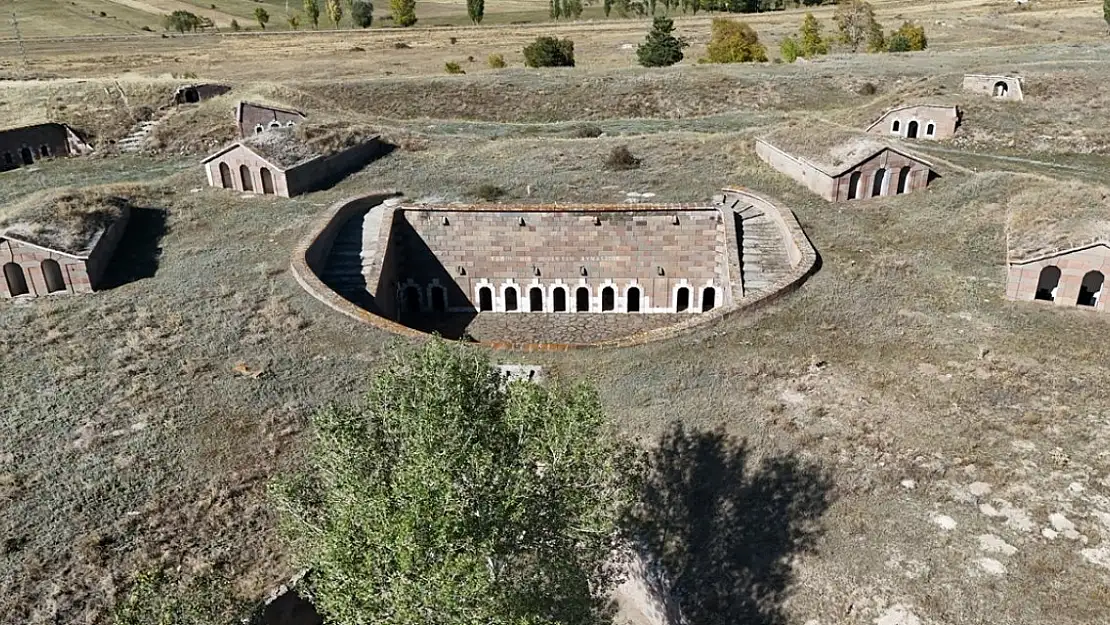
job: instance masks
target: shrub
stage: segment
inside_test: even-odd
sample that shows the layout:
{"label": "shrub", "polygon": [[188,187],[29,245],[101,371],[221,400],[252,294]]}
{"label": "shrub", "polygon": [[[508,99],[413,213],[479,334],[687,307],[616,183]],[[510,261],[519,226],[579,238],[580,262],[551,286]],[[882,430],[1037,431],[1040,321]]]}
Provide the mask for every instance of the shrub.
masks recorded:
{"label": "shrub", "polygon": [[[925,50],[928,46],[924,27],[908,21],[903,23],[899,29],[891,34],[889,42],[887,46],[888,51],[896,52]],[[903,49],[894,49],[895,44],[894,39],[899,38],[898,47]]]}
{"label": "shrub", "polygon": [[620,171],[621,170],[629,170],[639,168],[641,164],[641,159],[635,157],[630,151],[627,146],[622,145],[613,148],[606,160],[605,165],[607,169]]}
{"label": "shrub", "polygon": [[354,24],[361,28],[368,28],[372,25],[373,19],[373,6],[371,2],[367,0],[355,0],[351,6],[351,17]]}
{"label": "shrub", "polygon": [[270,17],[268,13],[265,9],[261,7],[257,7],[254,11],[254,16],[256,20],[259,24],[261,29],[264,30],[266,29],[266,25],[269,21]]}
{"label": "shrub", "polygon": [[801,55],[801,48],[797,40],[793,36],[788,36],[780,43],[780,52],[781,60],[792,64]]}
{"label": "shrub", "polygon": [[487,183],[479,186],[472,192],[474,196],[486,202],[493,202],[505,196],[507,192],[499,186]]}
{"label": "shrub", "polygon": [[364,48],[360,46],[354,46],[349,49],[350,52],[365,52]]}
{"label": "shrub", "polygon": [[526,66],[535,68],[544,67],[571,67],[575,66],[574,55],[574,43],[569,39],[560,39],[544,36],[538,38],[531,44],[525,47],[523,51]]}
{"label": "shrub", "polygon": [[603,130],[599,127],[593,124],[576,125],[571,131],[570,135],[575,138],[595,138],[599,137],[603,134]]}
{"label": "shrub", "polygon": [[230,27],[233,32],[237,32],[241,31],[241,27],[239,23],[238,23],[236,19],[233,19],[230,24]]}
{"label": "shrub", "polygon": [[819,55],[824,55],[828,54],[828,44],[821,35],[821,25],[812,13],[807,13],[804,18],[799,33],[800,37],[799,50],[803,57],[808,58]]}
{"label": "shrub", "polygon": [[883,35],[881,26],[875,19],[873,7],[867,2],[863,0],[848,0],[839,4],[834,14],[834,21],[837,25],[841,42],[851,46],[854,51],[858,51],[861,45],[866,41],[869,52],[883,50]]}
{"label": "shrub", "polygon": [[722,18],[714,18],[711,27],[711,39],[707,47],[707,56],[701,61],[712,63],[763,62],[767,61],[766,49],[759,41],[757,33],[746,23]]}
{"label": "shrub", "polygon": [[684,55],[682,51],[688,44],[683,40],[673,35],[674,25],[673,20],[667,17],[654,17],[652,30],[648,34],[644,43],[637,47],[637,55],[640,65],[647,67],[659,67],[672,65],[682,60]]}
{"label": "shrub", "polygon": [[407,27],[414,25],[417,21],[416,11],[416,0],[390,0],[391,17],[394,22],[400,26]]}
{"label": "shrub", "polygon": [[505,68],[507,64],[502,54],[491,54],[488,58],[488,64],[490,68],[497,69]]}
{"label": "shrub", "polygon": [[181,33],[189,31],[195,31],[200,25],[201,21],[198,16],[188,11],[179,10],[163,17],[163,26],[165,30],[176,30]]}
{"label": "shrub", "polygon": [[146,32],[153,32],[151,28],[148,26],[144,26],[140,29]]}
{"label": "shrub", "polygon": [[445,65],[445,71],[449,74],[465,74],[465,71],[461,68],[459,64],[455,62],[446,62]]}
{"label": "shrub", "polygon": [[895,32],[891,36],[887,43],[887,52],[907,52],[911,50],[909,40],[900,33]]}
{"label": "shrub", "polygon": [[872,83],[866,82],[857,89],[857,93],[861,95],[869,96],[873,95],[877,93],[877,87]]}
{"label": "shrub", "polygon": [[396,49],[410,49],[411,47],[410,45],[404,42],[396,42],[392,45]]}
{"label": "shrub", "polygon": [[449,42],[451,45],[455,45],[457,42],[457,37],[452,36],[452,37],[449,38]]}

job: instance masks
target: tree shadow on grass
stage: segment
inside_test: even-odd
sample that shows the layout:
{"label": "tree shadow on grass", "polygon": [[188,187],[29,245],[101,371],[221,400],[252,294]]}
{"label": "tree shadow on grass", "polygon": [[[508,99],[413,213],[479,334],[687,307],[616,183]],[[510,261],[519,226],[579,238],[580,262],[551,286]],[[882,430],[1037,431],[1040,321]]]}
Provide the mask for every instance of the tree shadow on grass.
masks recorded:
{"label": "tree shadow on grass", "polygon": [[650,453],[649,469],[635,511],[631,514],[629,528],[643,554],[660,576],[652,586],[660,603],[680,611],[689,625],[778,625],[787,621],[781,607],[790,592],[793,575],[791,557],[813,549],[821,531],[819,520],[832,501],[832,482],[826,471],[790,455],[769,457],[752,464],[746,443],[719,431],[693,431],[675,423],[663,435],[659,447]]}

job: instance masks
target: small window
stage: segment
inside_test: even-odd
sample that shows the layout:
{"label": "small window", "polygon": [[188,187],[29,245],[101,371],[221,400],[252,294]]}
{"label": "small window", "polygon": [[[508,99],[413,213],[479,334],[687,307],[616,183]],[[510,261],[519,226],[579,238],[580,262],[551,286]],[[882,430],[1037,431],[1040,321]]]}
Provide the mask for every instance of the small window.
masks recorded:
{"label": "small window", "polygon": [[675,308],[676,312],[684,312],[688,310],[690,305],[690,288],[683,286],[676,291],[676,301]]}
{"label": "small window", "polygon": [[850,200],[857,199],[860,195],[860,189],[862,182],[862,173],[857,171],[852,173],[849,178],[848,194],[847,199]]}
{"label": "small window", "polygon": [[901,128],[900,121],[896,119],[892,122],[891,131],[893,133],[899,133]]}
{"label": "small window", "polygon": [[281,123],[275,120],[271,122],[270,121],[269,128],[272,129],[277,129],[281,127]]}
{"label": "small window", "polygon": [[24,165],[32,165],[34,161],[32,150],[28,147],[23,147],[20,152],[22,161]]}
{"label": "small window", "polygon": [[59,263],[52,259],[47,259],[41,262],[41,267],[47,291],[51,293],[55,292],[64,291],[66,287],[62,272]]}
{"label": "small window", "polygon": [[505,311],[509,312],[518,311],[518,294],[515,287],[509,287],[505,289],[504,295]]}
{"label": "small window", "polygon": [[1084,276],[1081,283],[1080,290],[1077,300],[1077,305],[1082,306],[1095,307],[1098,303],[1103,285],[1104,277],[1102,273],[1098,271],[1091,271]]}
{"label": "small window", "polygon": [[260,135],[263,131],[264,133],[264,128],[261,124],[257,124],[255,128],[255,133]]}
{"label": "small window", "polygon": [[544,312],[543,289],[537,286],[534,286],[529,289],[529,310],[532,312]]}
{"label": "small window", "polygon": [[871,197],[878,197],[882,195],[884,189],[884,185],[887,174],[887,170],[884,168],[880,168],[875,172],[872,188]]}
{"label": "small window", "polygon": [[560,287],[553,290],[553,312],[567,312],[567,302],[566,289]]}
{"label": "small window", "polygon": [[707,312],[715,308],[715,288],[711,287],[706,287],[702,292],[702,312]]}
{"label": "small window", "polygon": [[615,290],[611,286],[606,286],[602,291],[602,303],[601,308],[603,312],[613,311],[615,308]]}
{"label": "small window", "polygon": [[29,290],[25,275],[22,268],[19,264],[12,262],[5,264],[3,270],[7,285],[9,294],[12,297],[28,294]]}
{"label": "small window", "polygon": [[1054,266],[1048,266],[1041,270],[1034,299],[1045,301],[1055,301],[1061,275],[1061,270]]}
{"label": "small window", "polygon": [[421,300],[419,290],[414,286],[407,286],[403,292],[403,311],[409,313],[417,313],[421,311]]}
{"label": "small window", "polygon": [[630,287],[627,292],[626,298],[627,302],[626,308],[627,312],[640,312],[640,304],[641,292],[638,287]]}
{"label": "small window", "polygon": [[479,289],[479,312],[493,311],[492,288],[483,286]]}
{"label": "small window", "polygon": [[286,127],[291,128],[295,126],[296,124],[296,122],[292,120],[291,120],[286,123]]}
{"label": "small window", "polygon": [[590,312],[590,293],[588,288],[583,286],[578,288],[576,291],[576,312]]}
{"label": "small window", "polygon": [[935,124],[933,123],[929,123],[926,127],[926,136],[930,136],[931,137],[935,135]]}
{"label": "small window", "polygon": [[40,156],[43,158],[50,158],[50,151],[48,145],[40,145]]}

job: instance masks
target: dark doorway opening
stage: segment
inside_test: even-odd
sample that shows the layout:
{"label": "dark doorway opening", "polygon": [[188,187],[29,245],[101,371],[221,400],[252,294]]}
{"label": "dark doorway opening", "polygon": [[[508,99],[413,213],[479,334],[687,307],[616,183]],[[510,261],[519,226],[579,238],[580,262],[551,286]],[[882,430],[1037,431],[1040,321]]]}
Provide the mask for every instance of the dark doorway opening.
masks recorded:
{"label": "dark doorway opening", "polygon": [[611,287],[608,286],[602,289],[602,301],[601,308],[602,312],[614,311],[615,307],[615,290]]}
{"label": "dark doorway opening", "polygon": [[28,285],[22,268],[18,263],[10,262],[4,265],[4,273],[8,288],[9,294],[13,297],[28,294],[29,290]]}
{"label": "dark doorway opening", "polygon": [[907,127],[907,138],[914,139],[918,137],[919,123],[916,121],[910,121]]}
{"label": "dark doorway opening", "polygon": [[505,311],[510,312],[518,310],[518,295],[515,287],[508,287],[505,291],[504,295],[505,305]]}
{"label": "dark doorway opening", "polygon": [[627,312],[640,312],[640,306],[641,292],[638,287],[630,287],[627,293],[627,304],[626,308]]}
{"label": "dark doorway opening", "polygon": [[1061,276],[1061,270],[1054,266],[1048,266],[1041,271],[1035,295],[1035,300],[1054,301]]}
{"label": "dark doorway opening", "polygon": [[705,312],[712,310],[715,306],[715,288],[711,287],[706,287],[702,293],[702,311]]}
{"label": "dark doorway opening", "polygon": [[881,168],[875,172],[875,176],[872,187],[872,197],[878,197],[882,195],[884,183],[886,178],[887,172],[886,168]]}
{"label": "dark doorway opening", "polygon": [[579,287],[576,292],[576,312],[590,312],[590,295],[588,287]]}
{"label": "dark doorway opening", "polygon": [[46,259],[41,263],[41,267],[47,291],[52,293],[55,292],[64,291],[66,287],[62,272],[59,263],[52,259]]}
{"label": "dark doorway opening", "polygon": [[850,175],[849,182],[848,195],[847,200],[858,199],[861,184],[862,174],[859,172],[854,172]]}
{"label": "dark doorway opening", "polygon": [[567,303],[566,290],[560,287],[553,290],[553,312],[566,312],[567,308]]}
{"label": "dark doorway opening", "polygon": [[445,289],[439,286],[433,286],[431,289],[431,304],[433,312],[446,312],[447,308],[446,295]]}
{"label": "dark doorway opening", "polygon": [[231,175],[230,167],[225,163],[221,162],[219,165],[219,170],[221,185],[222,188],[229,189],[233,188],[232,173]]}
{"label": "dark doorway opening", "polygon": [[241,165],[239,169],[242,187],[242,191],[253,191],[253,180],[250,169],[245,165]]}
{"label": "dark doorway opening", "polygon": [[272,175],[269,169],[265,167],[261,167],[260,172],[263,194],[274,194],[274,184]]}
{"label": "dark doorway opening", "polygon": [[407,286],[403,292],[403,299],[404,311],[410,313],[415,313],[420,312],[421,308],[420,294],[418,288],[414,286]]}
{"label": "dark doorway opening", "polygon": [[688,310],[690,305],[690,289],[686,287],[680,287],[676,293],[676,312],[684,312]]}
{"label": "dark doorway opening", "polygon": [[480,312],[493,310],[492,289],[488,287],[481,287],[479,290],[479,310]]}
{"label": "dark doorway opening", "polygon": [[20,152],[22,161],[24,165],[33,165],[34,161],[33,155],[31,149],[27,147],[23,147]]}
{"label": "dark doorway opening", "polygon": [[911,169],[909,166],[905,166],[900,169],[897,184],[897,194],[901,194],[906,193],[908,189],[908,185]]}
{"label": "dark doorway opening", "polygon": [[543,291],[541,287],[531,287],[529,291],[529,310],[532,312],[544,312],[543,305]]}
{"label": "dark doorway opening", "polygon": [[1086,306],[1093,307],[1097,305],[1103,285],[1104,277],[1102,273],[1098,271],[1091,271],[1084,275],[1080,288],[1077,303],[1080,306]]}

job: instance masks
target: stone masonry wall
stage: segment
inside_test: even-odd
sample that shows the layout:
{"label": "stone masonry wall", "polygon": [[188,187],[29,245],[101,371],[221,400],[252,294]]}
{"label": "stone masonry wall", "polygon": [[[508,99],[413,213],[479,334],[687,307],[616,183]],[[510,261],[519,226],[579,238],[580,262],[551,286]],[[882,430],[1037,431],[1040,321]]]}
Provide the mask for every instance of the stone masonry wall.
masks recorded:
{"label": "stone masonry wall", "polygon": [[75,258],[9,239],[0,239],[0,292],[5,297],[12,297],[7,271],[9,264],[14,264],[22,272],[29,291],[28,295],[37,296],[50,294],[43,272],[43,262],[50,260],[58,263],[65,287],[53,293],[80,293],[89,292],[93,290],[84,260]]}
{"label": "stone masonry wall", "polygon": [[836,193],[836,184],[832,177],[801,160],[793,157],[765,141],[756,140],[755,149],[758,156],[778,171],[792,178],[813,192],[829,201],[835,201]]}
{"label": "stone masonry wall", "polygon": [[[274,194],[285,197],[290,195],[285,173],[272,166],[249,150],[239,145],[204,165],[210,186],[221,188],[229,188],[250,193],[263,194],[262,171],[264,167],[269,170],[273,181]],[[220,163],[228,164],[231,180],[231,187],[224,186],[220,171]],[[240,168],[244,166],[248,169],[252,189],[247,190],[243,184]]]}
{"label": "stone masonry wall", "polygon": [[[909,133],[912,123],[917,123],[915,139],[932,140],[944,140],[953,137],[957,128],[959,117],[956,108],[951,106],[921,105],[900,108],[886,113],[867,130],[873,134],[909,138]],[[931,124],[933,128],[933,134],[928,133]]]}
{"label": "stone masonry wall", "polygon": [[[1023,97],[1022,80],[1017,77],[990,75],[965,75],[962,85],[963,90],[977,94],[990,96],[1001,100],[1022,101]],[[1000,82],[1006,85],[1005,95],[997,95],[996,88]]]}
{"label": "stone masonry wall", "polygon": [[432,309],[432,288],[439,285],[446,290],[447,311],[472,311],[480,306],[480,288],[491,288],[494,312],[507,311],[507,290],[516,289],[518,311],[533,311],[530,293],[535,286],[541,288],[543,312],[555,312],[556,290],[565,289],[566,311],[577,311],[577,289],[588,288],[590,312],[603,312],[603,291],[608,287],[613,289],[612,312],[627,311],[629,291],[634,287],[640,290],[640,312],[675,312],[679,289],[688,288],[688,312],[700,312],[706,286],[714,289],[714,307],[729,304],[727,269],[723,266],[725,229],[718,210],[693,208],[655,211],[569,212],[541,212],[478,210],[459,211],[406,208],[397,212],[390,249],[397,255],[397,292],[414,285],[419,291],[423,310]]}
{"label": "stone masonry wall", "polygon": [[874,187],[876,176],[880,175],[880,169],[883,177],[878,195],[885,196],[898,194],[899,177],[903,168],[908,168],[908,176],[904,189],[905,193],[926,188],[929,181],[930,168],[925,164],[888,149],[838,176],[836,180],[836,194],[832,201],[847,201],[850,196],[850,190],[854,173],[859,172],[857,193],[854,199],[864,199],[876,196]]}
{"label": "stone masonry wall", "polygon": [[48,123],[0,131],[0,172],[28,165],[25,160],[28,156],[33,163],[46,158],[69,156],[71,152],[70,133],[62,124]]}
{"label": "stone masonry wall", "polygon": [[[1080,288],[1085,276],[1094,270],[1105,276],[1110,275],[1110,248],[1104,245],[1096,245],[1091,247],[1040,260],[1022,264],[1012,263],[1008,266],[1008,275],[1006,297],[1011,300],[1034,301],[1044,268],[1054,267],[1060,270],[1060,276],[1054,300],[1046,303],[1064,306],[1076,306],[1080,293]],[[1094,308],[1101,311],[1107,310],[1107,302],[1100,296]]]}
{"label": "stone masonry wall", "polygon": [[240,114],[239,129],[241,138],[256,134],[258,126],[265,130],[269,129],[272,122],[276,122],[284,127],[291,122],[295,124],[303,120],[304,116],[299,113],[245,102],[240,105]]}

